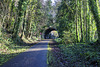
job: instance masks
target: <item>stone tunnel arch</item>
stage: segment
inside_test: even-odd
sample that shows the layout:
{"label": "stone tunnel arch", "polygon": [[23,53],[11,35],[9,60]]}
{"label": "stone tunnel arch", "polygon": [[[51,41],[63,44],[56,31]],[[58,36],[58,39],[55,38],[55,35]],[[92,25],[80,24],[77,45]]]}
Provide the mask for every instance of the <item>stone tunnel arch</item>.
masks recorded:
{"label": "stone tunnel arch", "polygon": [[57,31],[57,29],[55,28],[51,28],[51,27],[47,29],[46,29],[44,33],[44,38],[47,39],[49,39],[47,37],[50,32],[53,31]]}

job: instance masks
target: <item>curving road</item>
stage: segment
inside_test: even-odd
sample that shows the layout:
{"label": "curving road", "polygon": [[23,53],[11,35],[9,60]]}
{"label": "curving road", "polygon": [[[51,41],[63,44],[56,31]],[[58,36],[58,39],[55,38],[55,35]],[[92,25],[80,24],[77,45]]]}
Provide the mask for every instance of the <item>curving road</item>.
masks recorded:
{"label": "curving road", "polygon": [[0,66],[1,67],[47,67],[47,51],[48,51],[47,47],[49,40],[44,40],[40,42],[32,47],[26,51],[20,54],[14,58],[5,63],[3,66]]}

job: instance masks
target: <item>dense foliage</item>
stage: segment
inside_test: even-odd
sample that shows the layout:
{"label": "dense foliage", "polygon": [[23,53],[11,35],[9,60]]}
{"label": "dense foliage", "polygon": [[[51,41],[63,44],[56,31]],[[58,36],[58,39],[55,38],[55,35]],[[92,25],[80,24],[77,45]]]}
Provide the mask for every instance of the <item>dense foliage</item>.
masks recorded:
{"label": "dense foliage", "polygon": [[98,0],[91,2],[93,1],[87,0],[62,0],[61,4],[58,8],[57,18],[56,22],[58,26],[57,27],[59,31],[59,33],[61,37],[65,37],[66,39],[66,37],[62,35],[66,33],[63,32],[67,31],[65,32],[69,32],[73,34],[74,34],[75,40],[75,42],[95,42],[98,38],[98,40],[100,39],[99,36],[99,32],[100,28],[98,27],[100,27],[99,22],[99,10],[100,12],[99,7],[99,2]]}
{"label": "dense foliage", "polygon": [[[45,3],[41,0],[12,0],[6,1],[8,0],[2,0],[4,1],[0,1],[0,34],[2,34],[2,32],[6,32],[12,34],[12,37],[15,38],[19,37],[21,38],[25,37],[26,38],[30,38],[34,35],[36,35],[38,37],[41,31],[42,29],[43,31],[43,27],[49,25],[51,23],[52,23],[52,15],[49,13],[51,9],[51,3],[50,1],[52,0],[50,0]],[[44,6],[49,6],[47,7]],[[51,22],[49,22],[50,20]],[[48,22],[50,23],[47,23]]]}

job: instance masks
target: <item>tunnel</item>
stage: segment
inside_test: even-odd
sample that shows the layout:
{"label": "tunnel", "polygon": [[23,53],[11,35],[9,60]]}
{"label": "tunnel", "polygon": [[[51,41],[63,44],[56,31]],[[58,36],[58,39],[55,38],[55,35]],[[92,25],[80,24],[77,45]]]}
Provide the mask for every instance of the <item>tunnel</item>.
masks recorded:
{"label": "tunnel", "polygon": [[49,28],[45,30],[44,35],[45,40],[46,39],[51,39],[49,38],[48,37],[49,33],[52,31],[58,31],[54,28]]}

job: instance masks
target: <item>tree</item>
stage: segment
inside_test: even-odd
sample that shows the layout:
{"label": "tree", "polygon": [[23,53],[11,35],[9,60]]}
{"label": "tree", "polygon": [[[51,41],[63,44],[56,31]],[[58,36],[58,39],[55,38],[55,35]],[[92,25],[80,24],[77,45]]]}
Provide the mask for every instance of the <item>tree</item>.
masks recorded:
{"label": "tree", "polygon": [[13,37],[16,38],[18,38],[16,37],[20,35],[18,35],[19,33],[19,29],[21,28],[19,28],[22,22],[22,21],[24,14],[25,10],[26,12],[26,7],[28,6],[24,6],[27,4],[26,0],[20,0],[18,3],[18,16],[16,21],[15,22],[14,28],[15,26],[14,31]]}
{"label": "tree", "polygon": [[[58,30],[61,35],[62,38],[63,32],[64,31],[70,32],[69,31],[71,32],[69,33],[74,33],[76,35],[75,38],[76,42],[90,42],[95,41],[97,40],[97,36],[96,34],[97,28],[95,24],[96,22],[94,21],[95,17],[94,18],[92,12],[91,12],[88,4],[88,0],[62,0],[61,4],[58,8],[58,12],[56,17],[57,17],[56,21]],[[98,4],[97,2],[99,1],[96,0],[97,6]],[[95,8],[98,9],[100,8]]]}
{"label": "tree", "polygon": [[[99,18],[100,20],[99,12],[97,7],[96,0],[89,0],[88,3],[89,1],[89,5],[92,12],[95,20],[96,22],[97,29],[98,35],[98,41],[100,44],[100,22]],[[97,2],[98,2],[98,1],[97,0]]]}

